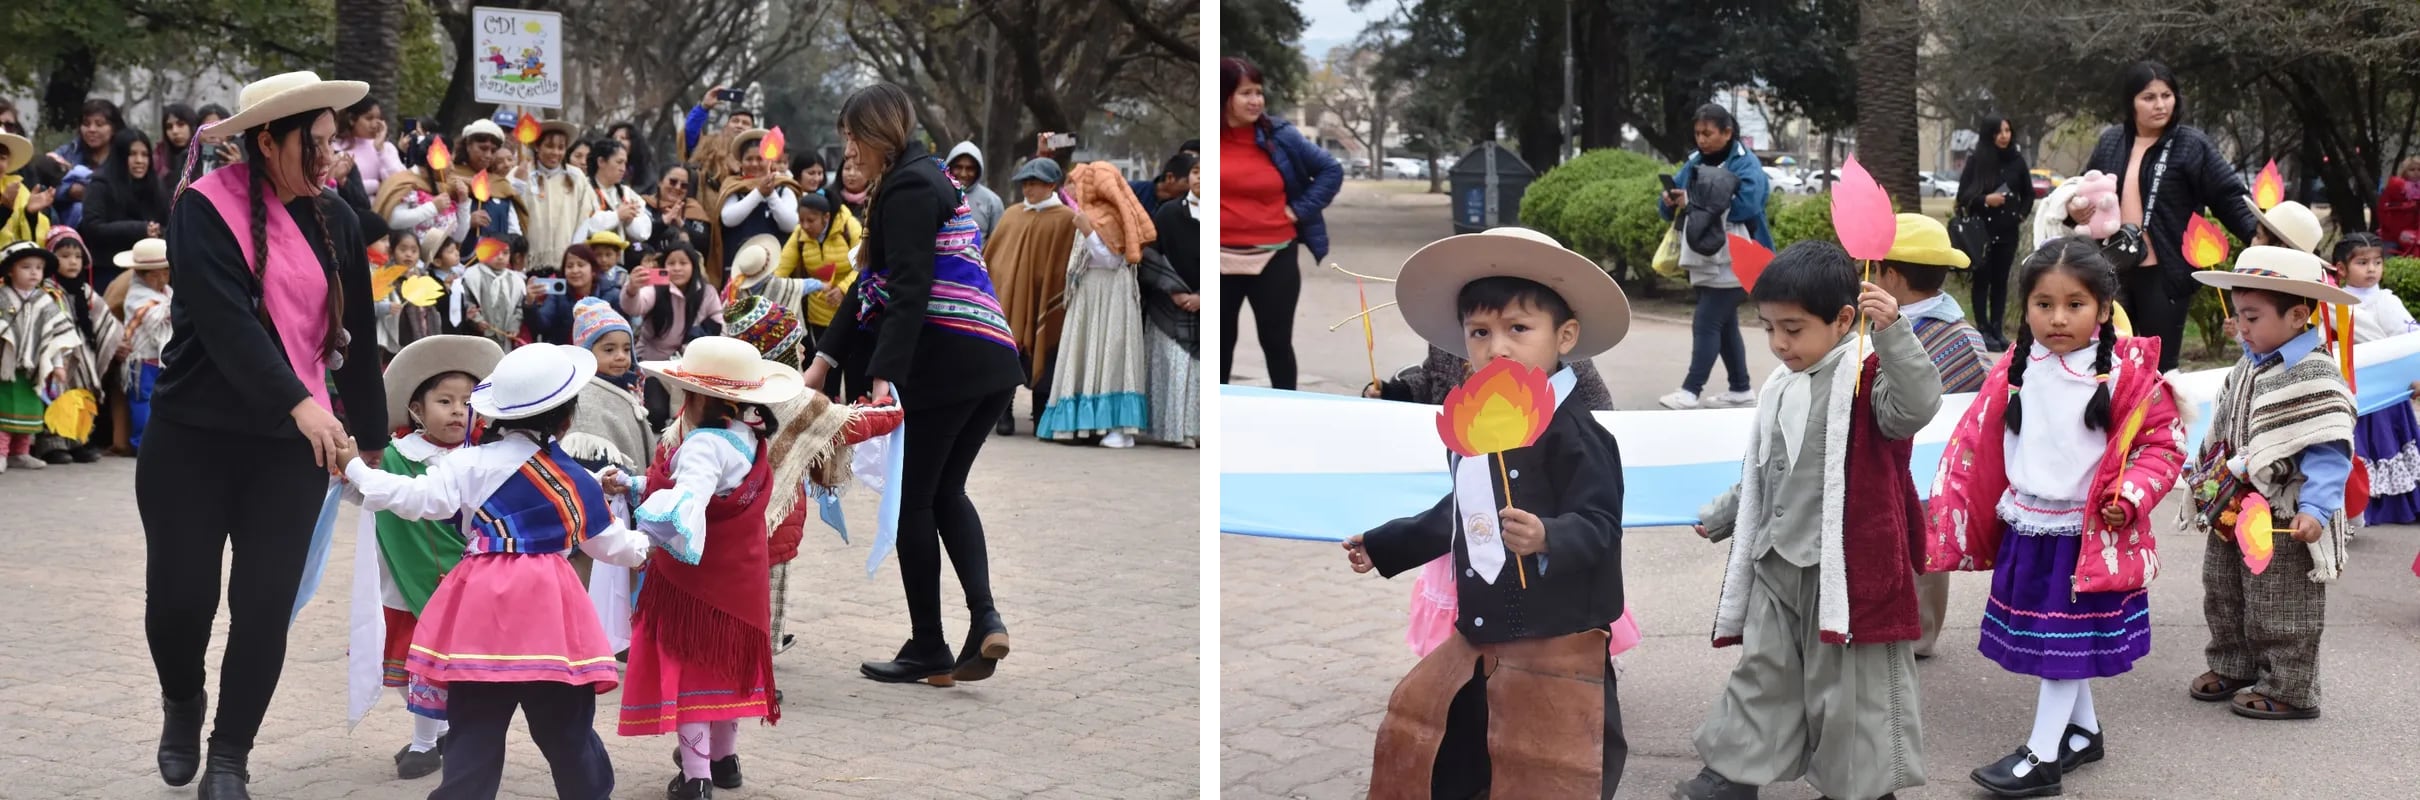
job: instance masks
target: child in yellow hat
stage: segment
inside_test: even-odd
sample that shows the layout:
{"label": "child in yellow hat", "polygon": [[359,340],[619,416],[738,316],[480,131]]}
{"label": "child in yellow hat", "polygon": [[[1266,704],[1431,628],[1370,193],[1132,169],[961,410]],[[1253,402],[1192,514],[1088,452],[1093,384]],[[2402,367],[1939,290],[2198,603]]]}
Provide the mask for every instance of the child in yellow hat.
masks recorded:
{"label": "child in yellow hat", "polygon": [[[1950,271],[1970,268],[1970,258],[1952,246],[1945,226],[1939,221],[1917,213],[1897,214],[1897,234],[1892,248],[1876,277],[1876,283],[1895,298],[1940,374],[1944,393],[1975,392],[1981,387],[1993,359],[1981,333],[1966,320],[1962,307],[1941,289]],[[1921,633],[1913,652],[1918,659],[1932,657],[1948,603],[1948,572],[1921,574],[1916,580]]]}

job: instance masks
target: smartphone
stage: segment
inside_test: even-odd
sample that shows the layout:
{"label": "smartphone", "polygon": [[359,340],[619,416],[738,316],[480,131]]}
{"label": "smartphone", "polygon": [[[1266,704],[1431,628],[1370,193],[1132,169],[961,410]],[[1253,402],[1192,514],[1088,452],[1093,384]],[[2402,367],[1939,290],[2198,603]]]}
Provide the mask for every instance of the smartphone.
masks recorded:
{"label": "smartphone", "polygon": [[552,295],[560,295],[566,293],[566,281],[562,278],[537,278],[533,281]]}
{"label": "smartphone", "polygon": [[649,276],[648,285],[652,287],[655,286],[671,286],[668,272],[656,268]]}
{"label": "smartphone", "polygon": [[1658,177],[1660,183],[1665,192],[1669,193],[1678,189],[1676,184],[1674,175],[1670,174],[1659,174]]}
{"label": "smartphone", "polygon": [[419,122],[418,118],[412,117],[403,117],[401,120],[401,131],[408,133],[418,132]]}
{"label": "smartphone", "polygon": [[1076,146],[1078,142],[1077,135],[1070,133],[1053,133],[1045,139],[1045,146],[1054,152],[1067,150]]}
{"label": "smartphone", "polygon": [[722,101],[735,103],[744,101],[746,95],[745,90],[739,89],[723,89],[716,92],[717,98]]}

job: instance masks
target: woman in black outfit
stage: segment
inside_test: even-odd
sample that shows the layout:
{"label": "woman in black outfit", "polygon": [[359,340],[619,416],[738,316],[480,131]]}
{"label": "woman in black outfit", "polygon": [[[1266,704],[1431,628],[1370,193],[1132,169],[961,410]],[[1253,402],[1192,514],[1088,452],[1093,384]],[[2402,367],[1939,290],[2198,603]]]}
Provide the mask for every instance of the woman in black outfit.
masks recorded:
{"label": "woman in black outfit", "polygon": [[[854,162],[879,179],[870,196],[856,284],[818,344],[817,359],[802,376],[807,386],[823,386],[830,370],[840,368],[852,384],[869,386],[873,402],[889,401],[897,385],[906,416],[897,549],[913,634],[893,660],[864,662],[861,673],[884,683],[986,679],[1009,650],[1006,629],[992,602],[982,522],[965,489],[969,474],[994,422],[1002,417],[1023,377],[1020,361],[973,240],[974,220],[935,155],[911,138],[916,125],[913,102],[901,87],[881,82],[850,95],[839,112],[839,131]],[[943,546],[954,564],[970,613],[970,631],[954,659],[943,632],[938,574]]]}
{"label": "woman in black outfit", "polygon": [[[161,775],[169,785],[184,785],[202,768],[200,800],[247,800],[247,758],[282,671],[288,630],[316,519],[332,476],[356,451],[374,460],[387,443],[385,405],[365,245],[352,209],[324,187],[335,109],[366,95],[363,82],[322,82],[307,72],[267,78],[244,91],[248,108],[231,117],[222,132],[241,130],[243,163],[220,169],[181,192],[167,222],[177,305],[149,429],[138,460],[135,488],[146,534],[146,633],[163,694],[165,720],[157,756]],[[205,656],[221,589],[220,562],[231,538],[236,549],[226,586],[232,621],[220,673],[220,698],[206,769],[200,763],[200,734],[207,704]],[[300,237],[270,238],[277,211],[288,217]],[[342,422],[331,409],[328,377],[345,402]]]}
{"label": "woman in black outfit", "polygon": [[[2086,166],[2118,177],[2124,223],[2141,225],[2145,254],[2135,269],[2120,262],[2122,302],[2138,335],[2156,335],[2162,340],[2161,371],[2175,369],[2180,355],[2187,311],[2200,285],[2190,277],[2194,269],[2182,256],[2182,237],[2191,218],[2207,207],[2231,233],[2248,242],[2258,233],[2258,216],[2235,169],[2201,130],[2181,124],[2185,108],[2174,72],[2159,62],[2143,61],[2129,68],[2122,77],[2125,101],[2121,124],[2103,133]],[[2068,223],[2078,225],[2091,216],[2091,208],[2070,203]]]}
{"label": "woman in black outfit", "polygon": [[1975,326],[1995,351],[2008,346],[2004,332],[2008,275],[2034,203],[2030,170],[2022,154],[2016,149],[2012,124],[1997,115],[1985,117],[1977,128],[1978,145],[1961,172],[1956,208],[1983,221],[1990,238],[1988,250],[1975,266],[1970,304]]}
{"label": "woman in black outfit", "polygon": [[91,268],[97,286],[108,286],[119,272],[114,256],[131,248],[138,240],[159,236],[168,215],[167,191],[156,174],[160,169],[149,138],[139,129],[127,128],[116,133],[110,149],[116,155],[103,164],[89,188],[79,231],[89,243]]}

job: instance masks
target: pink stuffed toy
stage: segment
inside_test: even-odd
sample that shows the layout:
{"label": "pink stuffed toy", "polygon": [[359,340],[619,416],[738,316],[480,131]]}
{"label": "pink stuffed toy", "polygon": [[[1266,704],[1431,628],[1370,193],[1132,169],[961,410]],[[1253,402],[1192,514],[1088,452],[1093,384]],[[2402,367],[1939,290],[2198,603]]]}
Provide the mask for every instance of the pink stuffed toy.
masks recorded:
{"label": "pink stuffed toy", "polygon": [[2116,233],[2121,226],[2121,212],[2116,175],[2091,170],[2081,176],[2076,192],[2068,203],[2071,216],[2090,213],[2084,226],[2092,239],[2105,239]]}

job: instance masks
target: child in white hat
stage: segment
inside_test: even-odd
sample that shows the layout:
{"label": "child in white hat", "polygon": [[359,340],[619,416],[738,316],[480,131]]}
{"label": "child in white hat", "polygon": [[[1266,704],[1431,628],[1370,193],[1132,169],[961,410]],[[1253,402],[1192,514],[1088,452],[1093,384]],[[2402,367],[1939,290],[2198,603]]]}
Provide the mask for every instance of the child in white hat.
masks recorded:
{"label": "child in white hat", "polygon": [[363,508],[415,521],[462,517],[467,552],[438,585],[417,620],[406,670],[414,681],[445,692],[412,695],[415,713],[441,713],[451,726],[438,796],[493,797],[501,780],[506,735],[516,708],[525,712],[531,736],[546,754],[558,791],[564,797],[606,797],[614,787],[610,761],[593,728],[595,697],[620,683],[611,645],[567,555],[574,547],[599,561],[631,568],[645,562],[647,538],[612,521],[600,483],[564,452],[557,439],[568,428],[580,389],[595,370],[595,357],[579,347],[538,344],[513,350],[469,396],[469,405],[487,424],[477,443],[433,463],[417,478],[385,472],[353,459],[344,473],[361,491]]}

